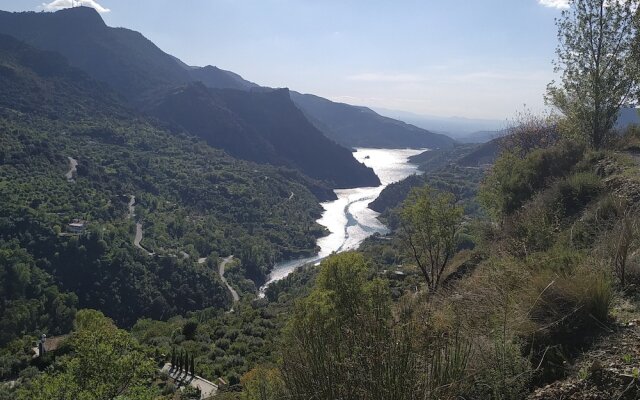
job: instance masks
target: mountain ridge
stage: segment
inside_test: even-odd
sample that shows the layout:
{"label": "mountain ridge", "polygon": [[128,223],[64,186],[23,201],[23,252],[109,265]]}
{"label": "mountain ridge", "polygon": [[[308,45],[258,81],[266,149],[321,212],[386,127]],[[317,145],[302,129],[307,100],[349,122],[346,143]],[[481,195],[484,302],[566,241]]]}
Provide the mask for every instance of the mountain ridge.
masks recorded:
{"label": "mountain ridge", "polygon": [[[264,90],[252,93],[230,89],[211,89],[199,82],[175,88],[146,106],[146,112],[162,120],[182,127],[193,134],[202,138],[214,147],[223,149],[233,156],[243,159],[296,168],[312,178],[328,182],[333,188],[346,188],[356,184],[360,186],[378,186],[380,182],[371,169],[356,161],[348,150],[329,140],[312,125],[307,120],[291,101],[288,89]],[[213,123],[212,119],[225,124]]]}
{"label": "mountain ridge", "polygon": [[444,135],[433,133],[401,121],[386,117],[380,115],[368,107],[337,103],[312,94],[303,94],[292,91],[292,99],[319,129],[323,130],[326,136],[343,145],[349,147],[405,148],[442,148],[451,147],[456,141]]}
{"label": "mountain ridge", "polygon": [[[263,95],[248,89],[258,86],[245,80],[238,75],[212,66],[202,67],[190,67],[160,49],[140,33],[123,28],[109,28],[95,10],[84,6],[51,13],[16,13],[0,12],[0,32],[14,36],[37,48],[58,52],[67,58],[71,65],[84,71],[96,79],[110,85],[125,98],[135,110],[153,110],[152,104],[161,103],[166,93],[196,81],[221,87],[225,90],[241,89],[247,105],[252,96],[262,99]],[[257,101],[256,108],[242,113],[217,112],[216,107],[210,108],[214,113],[208,116],[201,107],[198,114],[188,106],[206,107],[201,96],[173,96],[172,101],[173,109],[180,109],[196,121],[177,120],[175,113],[155,113],[156,118],[170,122],[180,122],[182,126],[190,125],[190,133],[207,138],[210,145],[219,145],[220,141],[212,140],[212,131],[224,135],[225,145],[220,147],[251,161],[271,162],[275,165],[293,167],[310,174],[312,179],[320,179],[339,188],[378,185],[379,181],[372,170],[355,160],[347,149],[339,147],[310,125],[289,100],[259,104],[280,116],[280,122],[271,117],[270,123],[257,124],[250,121],[253,114],[261,112]],[[281,137],[288,137],[287,146],[269,143]],[[256,150],[243,152],[240,148],[245,144]],[[242,136],[237,138],[230,132],[239,133],[239,127],[243,127]],[[316,146],[315,151],[308,151],[311,143]],[[306,140],[300,140],[296,135],[303,135]],[[272,131],[282,128],[280,135]],[[260,154],[260,149],[265,149],[267,154]]]}
{"label": "mountain ridge", "polygon": [[[139,99],[144,98],[159,88],[164,88],[199,81],[212,88],[245,90],[262,89],[258,84],[249,81],[237,74],[214,66],[192,67],[162,50],[138,32],[123,28],[109,28],[94,9],[86,7],[77,7],[52,13],[16,13],[0,12],[0,32],[15,36],[36,47],[60,52],[68,58],[71,64],[88,72],[97,79],[108,82],[133,103],[140,106]],[[308,118],[325,136],[346,147],[431,148],[449,147],[454,143],[452,139],[378,114],[369,108],[334,102],[314,95],[305,95],[291,91],[292,99]],[[37,29],[49,33],[39,37],[32,35],[34,19],[37,23]],[[333,111],[328,114],[323,110],[328,107]]]}

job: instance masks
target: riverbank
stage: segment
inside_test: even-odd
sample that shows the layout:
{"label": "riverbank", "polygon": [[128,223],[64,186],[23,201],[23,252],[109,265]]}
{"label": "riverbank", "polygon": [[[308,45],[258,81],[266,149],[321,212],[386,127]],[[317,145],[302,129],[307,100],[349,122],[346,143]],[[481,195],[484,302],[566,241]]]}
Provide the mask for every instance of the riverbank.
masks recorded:
{"label": "riverbank", "polygon": [[266,283],[259,289],[259,296],[264,297],[266,288],[272,283],[283,279],[296,269],[311,263],[317,263],[324,258],[335,252],[341,252],[355,249],[368,237],[376,233],[385,234],[388,230],[377,218],[380,214],[368,208],[368,204],[377,198],[383,189],[390,184],[401,180],[411,175],[421,173],[416,165],[410,163],[409,158],[425,151],[427,149],[379,149],[359,148],[353,153],[356,159],[374,170],[380,179],[381,185],[374,187],[366,187],[335,190],[337,200],[321,203],[324,210],[321,218],[316,221],[331,232],[317,241],[320,250],[317,255],[296,260],[290,260],[276,264],[269,275]]}

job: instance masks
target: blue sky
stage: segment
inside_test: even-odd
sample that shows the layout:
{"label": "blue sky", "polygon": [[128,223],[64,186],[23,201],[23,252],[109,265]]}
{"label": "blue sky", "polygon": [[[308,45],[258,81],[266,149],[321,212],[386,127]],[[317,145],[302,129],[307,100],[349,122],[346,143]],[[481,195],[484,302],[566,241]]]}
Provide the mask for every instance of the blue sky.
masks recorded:
{"label": "blue sky", "polygon": [[[216,0],[82,0],[99,8],[108,25],[130,28],[141,32],[164,50],[192,65],[212,64],[235,72],[261,85],[290,88],[344,102],[438,116],[505,119],[526,106],[535,112],[544,109],[543,95],[546,85],[554,76],[551,63],[556,45],[556,30],[554,22],[567,0]],[[52,9],[66,6],[72,0],[57,0],[45,3],[37,0],[0,0],[0,9],[11,11]]]}

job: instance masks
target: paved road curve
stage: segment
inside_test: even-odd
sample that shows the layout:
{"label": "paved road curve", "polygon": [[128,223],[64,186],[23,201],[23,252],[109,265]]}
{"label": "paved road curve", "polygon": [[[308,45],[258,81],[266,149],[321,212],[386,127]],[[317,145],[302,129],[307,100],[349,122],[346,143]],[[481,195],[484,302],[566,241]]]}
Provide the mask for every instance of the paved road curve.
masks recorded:
{"label": "paved road curve", "polygon": [[[225,258],[218,266],[218,270],[220,277],[223,282],[227,287],[231,294],[233,298],[234,303],[238,302],[240,298],[238,294],[228,282],[224,276],[226,265],[233,260],[233,255],[232,255]],[[233,306],[229,312],[234,312]]]}
{"label": "paved road curve", "polygon": [[[143,231],[141,223],[137,222],[136,225],[136,230],[133,245],[148,254],[149,256],[153,256],[154,254],[143,247],[140,243],[143,238]],[[130,195],[130,200],[128,205],[129,211],[128,218],[130,219],[135,218],[135,196]]]}
{"label": "paved road curve", "polygon": [[75,182],[74,176],[77,172],[77,167],[78,163],[77,160],[71,157],[68,157],[69,165],[69,170],[65,175],[66,178],[68,182]]}

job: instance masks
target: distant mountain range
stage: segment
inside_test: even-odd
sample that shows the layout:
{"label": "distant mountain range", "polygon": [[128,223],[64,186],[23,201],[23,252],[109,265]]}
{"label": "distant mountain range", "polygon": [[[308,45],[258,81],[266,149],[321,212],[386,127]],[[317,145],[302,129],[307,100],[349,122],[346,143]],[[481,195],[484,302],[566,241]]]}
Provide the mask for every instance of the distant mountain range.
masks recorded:
{"label": "distant mountain range", "polygon": [[368,108],[333,102],[314,95],[291,92],[292,99],[296,104],[308,117],[312,123],[328,137],[345,146],[352,147],[407,148],[449,148],[456,142],[447,136],[430,132],[407,123],[382,116]]}
{"label": "distant mountain range", "polygon": [[430,131],[445,134],[460,142],[469,143],[483,143],[496,137],[495,132],[505,129],[509,122],[505,120],[485,119],[476,119],[460,117],[441,117],[424,115],[403,111],[393,110],[381,108],[375,108],[379,113],[388,117],[400,120]]}
{"label": "distant mountain range", "polygon": [[[462,143],[485,143],[505,135],[510,123],[514,123],[515,121],[483,119],[472,119],[460,117],[440,117],[421,115],[413,113],[401,111],[380,108],[376,108],[377,111],[386,116],[400,120],[431,131],[445,134]],[[632,124],[640,124],[640,117],[636,108],[628,107],[621,109],[619,118],[615,128],[620,129]]]}
{"label": "distant mountain range", "polygon": [[[72,65],[81,69],[93,77],[110,85],[138,110],[146,110],[165,122],[177,124],[191,133],[206,139],[209,144],[225,150],[238,157],[253,161],[296,168],[314,179],[320,179],[335,187],[375,186],[380,183],[373,170],[355,160],[348,150],[334,143],[309,123],[287,96],[270,90],[269,96],[261,90],[248,91],[258,86],[243,79],[238,75],[212,66],[202,67],[191,67],[161,50],[139,33],[127,29],[108,27],[93,8],[78,7],[51,13],[16,13],[0,12],[0,33],[11,35],[38,48],[55,51],[66,57]],[[202,85],[227,91],[208,92]],[[201,86],[189,85],[194,82],[202,82]]]}
{"label": "distant mountain range", "polygon": [[[369,109],[337,103],[314,96],[290,92],[293,102],[284,100],[284,93],[261,87],[232,72],[212,66],[193,67],[164,52],[138,32],[122,28],[108,27],[93,8],[78,7],[51,13],[18,13],[0,12],[0,33],[8,34],[41,49],[55,51],[65,56],[73,66],[80,68],[93,77],[110,85],[138,110],[143,110],[168,123],[177,125],[240,158],[296,168],[314,179],[320,179],[335,187],[371,186],[380,183],[372,170],[359,163],[345,150],[331,142],[347,147],[434,148],[449,147],[455,142],[451,139],[377,114]],[[206,91],[203,86],[191,85],[196,82],[216,91]],[[296,110],[296,106],[304,112],[304,116]],[[246,92],[241,95],[230,90]]]}

